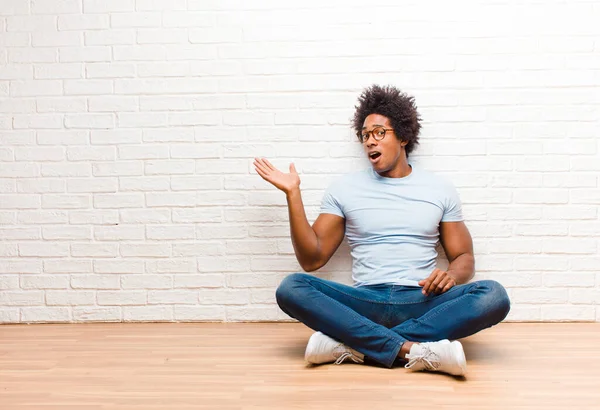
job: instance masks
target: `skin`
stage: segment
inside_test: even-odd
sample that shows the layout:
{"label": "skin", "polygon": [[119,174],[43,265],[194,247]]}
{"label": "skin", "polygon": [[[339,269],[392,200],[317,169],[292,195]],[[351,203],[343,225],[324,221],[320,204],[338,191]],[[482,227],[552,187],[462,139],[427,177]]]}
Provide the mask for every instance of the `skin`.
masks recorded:
{"label": "skin", "polygon": [[[288,206],[291,236],[295,254],[302,268],[308,272],[319,269],[326,264],[342,242],[345,232],[345,219],[336,215],[328,214],[320,214],[312,226],[308,222],[304,209],[300,189],[300,178],[292,162],[287,173],[281,172],[265,158],[255,158],[254,165],[257,173],[264,179],[285,193]],[[454,286],[468,282],[474,275],[474,261],[472,239],[464,222],[442,222],[439,227],[441,243],[450,264],[446,271],[436,268],[429,277],[419,282],[424,295],[445,293]],[[372,167],[380,176],[388,178],[403,178],[413,171],[408,163],[405,147],[408,141],[403,141],[392,131],[388,131],[382,141],[377,141],[371,136],[362,144],[367,158],[370,152],[377,151],[382,154],[376,161],[370,160]],[[378,126],[391,129],[391,123],[387,117],[377,114],[370,114],[363,123],[363,131],[369,131]],[[403,359],[415,342],[407,341],[402,346],[398,355]]]}

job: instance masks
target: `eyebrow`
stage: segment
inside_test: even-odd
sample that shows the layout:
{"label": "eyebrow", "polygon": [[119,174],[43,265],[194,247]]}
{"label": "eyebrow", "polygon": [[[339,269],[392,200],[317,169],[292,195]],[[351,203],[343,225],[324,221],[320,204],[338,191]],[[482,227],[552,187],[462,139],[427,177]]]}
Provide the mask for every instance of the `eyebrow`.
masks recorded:
{"label": "eyebrow", "polygon": [[[384,127],[384,125],[379,124],[375,124],[372,126],[377,127]],[[362,127],[362,130],[366,129],[368,127]]]}

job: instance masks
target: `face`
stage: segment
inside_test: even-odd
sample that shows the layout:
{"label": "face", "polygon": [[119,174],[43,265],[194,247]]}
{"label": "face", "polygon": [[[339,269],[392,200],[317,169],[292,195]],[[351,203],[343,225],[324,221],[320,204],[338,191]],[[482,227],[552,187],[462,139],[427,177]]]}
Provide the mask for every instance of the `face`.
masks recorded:
{"label": "face", "polygon": [[378,141],[374,138],[373,132],[369,134],[369,138],[363,143],[363,147],[374,170],[384,177],[390,174],[406,160],[405,148],[407,141],[400,141],[393,130],[389,119],[383,115],[375,114],[368,115],[364,121],[362,130],[363,136],[367,132],[375,129],[381,131],[386,130],[382,140]]}

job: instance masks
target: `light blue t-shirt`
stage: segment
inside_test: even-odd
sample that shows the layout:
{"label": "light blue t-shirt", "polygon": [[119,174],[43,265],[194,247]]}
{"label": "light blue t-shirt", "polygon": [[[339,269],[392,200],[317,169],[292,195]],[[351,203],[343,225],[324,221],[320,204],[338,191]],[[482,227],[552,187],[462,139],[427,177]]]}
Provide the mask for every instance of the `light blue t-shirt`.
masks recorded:
{"label": "light blue t-shirt", "polygon": [[390,178],[382,177],[371,169],[346,175],[337,180],[327,189],[322,202],[320,212],[339,216],[345,218],[347,239],[350,247],[353,261],[352,276],[356,286],[379,284],[383,283],[410,286],[418,286],[418,282],[428,277],[436,267],[437,245],[439,241],[439,222],[455,222],[463,220],[460,199],[454,186],[443,178],[413,165],[411,174],[403,178]]}

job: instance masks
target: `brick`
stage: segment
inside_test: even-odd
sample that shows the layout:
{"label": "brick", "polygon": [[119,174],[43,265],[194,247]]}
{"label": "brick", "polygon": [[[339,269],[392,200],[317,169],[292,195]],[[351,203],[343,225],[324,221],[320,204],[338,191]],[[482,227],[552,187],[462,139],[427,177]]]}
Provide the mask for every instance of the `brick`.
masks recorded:
{"label": "brick", "polygon": [[66,195],[52,194],[44,194],[42,197],[42,208],[47,209],[82,209],[89,208],[91,202],[89,196],[85,195],[72,195],[64,194]]}
{"label": "brick", "polygon": [[70,227],[60,226],[58,227],[42,227],[42,235],[43,239],[48,240],[81,240],[92,239],[91,231],[90,227],[69,226]]}
{"label": "brick", "polygon": [[12,48],[8,50],[8,61],[11,63],[52,63],[58,61],[58,53],[56,48],[24,48]]}
{"label": "brick", "polygon": [[22,275],[20,279],[20,284],[22,289],[69,289],[69,275],[50,275],[44,274],[42,275]]}
{"label": "brick", "polygon": [[61,31],[68,31],[72,30],[76,31],[83,30],[92,30],[105,29],[109,28],[109,15],[91,14],[83,14],[71,15],[65,14],[58,16],[58,29]]}
{"label": "brick", "polygon": [[[41,273],[41,261],[37,259],[29,259],[22,258],[14,260],[2,258],[4,259],[0,259],[0,273],[21,274],[36,274]],[[0,238],[2,234],[2,230],[0,228]]]}
{"label": "brick", "polygon": [[135,11],[135,0],[83,0],[83,9],[84,13],[107,13],[120,12]]}
{"label": "brick", "polygon": [[117,96],[100,96],[98,97],[90,97],[88,101],[89,109],[90,111],[101,112],[113,112],[132,111],[136,111],[138,105],[137,98],[133,97]]}
{"label": "brick", "polygon": [[21,290],[17,291],[6,291],[0,292],[0,305],[11,306],[26,306],[38,304],[42,304],[44,297],[44,292],[40,291],[26,291]]}
{"label": "brick", "polygon": [[173,306],[136,306],[134,307],[123,307],[123,319],[126,321],[148,321],[152,322],[171,321],[173,320]]}
{"label": "brick", "polygon": [[119,223],[119,215],[117,210],[95,210],[91,211],[69,211],[69,224],[80,225],[113,225]]}
{"label": "brick", "polygon": [[61,161],[65,160],[65,152],[64,148],[60,147],[16,147],[14,152],[15,154],[15,159],[18,161]]}
{"label": "brick", "polygon": [[[195,273],[197,269],[196,268],[196,263],[195,259],[191,258],[173,258],[166,260],[155,260],[146,262],[146,268],[147,272],[152,273]],[[179,277],[183,275],[175,275],[175,281]]]}
{"label": "brick", "polygon": [[85,305],[94,305],[96,301],[96,296],[94,291],[71,291],[49,290],[46,293],[46,304],[50,306],[62,306]]}
{"label": "brick", "polygon": [[36,322],[51,323],[70,322],[70,313],[68,308],[64,307],[29,307],[21,309],[21,323],[32,323]]}
{"label": "brick", "polygon": [[92,144],[104,145],[121,144],[126,144],[137,143],[141,142],[142,138],[142,132],[135,130],[92,130],[91,133],[91,140]]}
{"label": "brick", "polygon": [[100,209],[135,208],[144,208],[144,195],[141,193],[113,193],[109,194],[94,194],[94,207]]}
{"label": "brick", "polygon": [[559,305],[555,306],[542,306],[542,321],[573,321],[574,317],[578,321],[592,321],[595,319],[594,315],[595,311],[594,306],[578,306]]}
{"label": "brick", "polygon": [[[178,192],[171,193],[146,193],[146,206],[151,207],[194,207],[196,204],[196,193]],[[176,219],[174,216],[173,222],[187,222],[182,220]],[[174,210],[175,212],[179,212],[181,210]]]}
{"label": "brick", "polygon": [[170,181],[168,177],[121,177],[120,180],[119,187],[120,191],[165,191],[169,190]]}
{"label": "brick", "polygon": [[59,64],[38,64],[34,66],[34,77],[37,79],[75,79],[83,77],[83,65],[75,63],[61,63]]}
{"label": "brick", "polygon": [[[84,80],[65,80],[64,85],[64,91],[65,95],[82,95],[87,96],[92,95],[113,94],[113,84],[111,80],[101,79],[86,79]],[[88,114],[88,117],[93,118],[112,118],[112,116],[95,114]],[[80,114],[80,116],[84,116],[84,114]]]}
{"label": "brick", "polygon": [[143,163],[136,161],[116,161],[114,162],[100,163],[96,163],[92,165],[92,172],[95,177],[102,176],[137,176],[143,174]]}
{"label": "brick", "polygon": [[0,239],[5,240],[28,240],[41,239],[41,232],[40,228],[36,227],[0,227]]}
{"label": "brick", "polygon": [[174,306],[174,318],[178,321],[194,322],[199,321],[220,322],[225,321],[225,307],[221,306]]}
{"label": "brick", "polygon": [[138,243],[122,243],[120,246],[120,252],[121,256],[128,257],[157,257],[155,258],[170,257],[171,255],[171,247],[167,244],[160,244]]}
{"label": "brick", "polygon": [[97,260],[93,262],[94,269],[93,267],[94,272],[99,273],[121,273],[125,274],[138,273],[144,273],[144,262],[136,260]]}
{"label": "brick", "polygon": [[167,160],[151,160],[145,162],[145,175],[170,175],[193,174],[195,170],[195,162],[191,160],[186,160],[171,159]]}
{"label": "brick", "polygon": [[195,208],[190,209],[173,209],[173,222],[178,223],[193,223],[222,222],[222,211],[217,208],[205,208],[201,209]]}
{"label": "brick", "polygon": [[244,305],[250,302],[250,291],[246,289],[201,289],[199,292],[199,304],[240,305]]}
{"label": "brick", "polygon": [[172,278],[167,275],[162,275],[122,275],[121,280],[121,285],[123,289],[167,289],[171,288],[172,284]]}
{"label": "brick", "polygon": [[98,226],[94,228],[94,239],[101,241],[110,241],[133,240],[143,240],[145,235],[144,226],[133,226],[119,225],[117,226]]}
{"label": "brick", "polygon": [[124,223],[136,223],[148,224],[159,223],[161,224],[170,222],[171,218],[171,214],[170,210],[154,209],[146,209],[144,210],[120,210],[120,221]]}
{"label": "brick", "polygon": [[72,311],[74,321],[87,322],[117,322],[121,321],[122,313],[120,307],[106,308],[95,307],[89,306],[84,307],[74,307]]}
{"label": "brick", "polygon": [[224,254],[223,246],[219,243],[205,242],[207,243],[173,243],[173,257],[192,257],[200,255],[205,256],[213,255],[215,256],[219,256]]}
{"label": "brick", "polygon": [[[225,286],[225,277],[221,274],[197,274],[195,275],[176,275],[174,278],[174,288],[219,288]],[[221,303],[215,303],[218,305]]]}
{"label": "brick", "polygon": [[0,323],[18,323],[20,322],[20,318],[19,309],[17,308],[1,308],[0,311]]}
{"label": "brick", "polygon": [[40,195],[30,194],[0,194],[0,209],[32,209],[39,208],[41,203],[40,200]]}
{"label": "brick", "polygon": [[[76,113],[86,111],[87,107],[85,98],[81,97],[52,97],[48,98],[36,98],[37,111],[41,113]],[[51,134],[48,132],[41,134],[44,138],[40,138],[40,134],[38,131],[38,140],[40,144],[44,144],[43,140],[47,138],[51,135],[55,138],[58,138],[56,131]],[[59,135],[76,135],[77,132],[61,130]],[[87,141],[83,141],[75,142],[78,144],[84,143]],[[78,135],[82,135],[80,131]]]}
{"label": "brick", "polygon": [[135,77],[135,65],[126,63],[115,63],[93,62],[95,63],[86,64],[86,77],[91,79],[120,78]]}
{"label": "brick", "polygon": [[91,289],[95,290],[106,289],[119,289],[120,285],[119,286],[120,278],[116,275],[101,275],[97,274],[81,275],[77,274],[71,276],[71,287],[74,289]]}
{"label": "brick", "polygon": [[82,4],[80,0],[32,0],[31,5],[31,14],[57,14],[82,13]]}
{"label": "brick", "polygon": [[65,32],[47,31],[45,32],[35,32],[31,34],[32,42],[33,47],[42,47],[65,46],[78,46],[83,45],[83,37],[82,33],[76,32]]}
{"label": "brick", "polygon": [[185,304],[196,304],[198,300],[198,295],[196,291],[182,290],[153,290],[148,292],[148,304],[176,304],[180,305]]}
{"label": "brick", "polygon": [[[37,129],[59,129],[63,127],[63,119],[62,115],[56,114],[51,114],[47,115],[39,115],[35,116],[31,115],[19,115],[13,117],[13,128],[17,129],[21,129],[25,128],[30,129],[34,128]],[[49,155],[48,160],[55,160],[55,158]],[[50,151],[49,148],[45,150]]]}
{"label": "brick", "polygon": [[91,243],[75,243],[71,245],[71,255],[74,257],[107,258],[113,258],[118,256],[118,244],[106,243],[99,244]]}
{"label": "brick", "polygon": [[91,261],[85,260],[44,260],[43,267],[44,273],[91,273],[92,271],[92,265]]}
{"label": "brick", "polygon": [[99,147],[80,146],[78,147],[71,147],[67,148],[67,159],[70,161],[114,161],[116,158],[116,149],[113,147]]}
{"label": "brick", "polygon": [[97,295],[98,303],[100,305],[114,305],[118,306],[133,305],[146,305],[147,301],[147,291],[120,291],[99,291]]}
{"label": "brick", "polygon": [[141,159],[167,159],[169,156],[169,147],[161,145],[153,145],[146,144],[142,145],[121,145],[118,147],[119,151],[119,158],[124,160]]}
{"label": "brick", "polygon": [[33,242],[31,243],[23,243],[18,245],[19,251],[19,256],[24,257],[64,257],[69,256],[69,245],[60,243],[39,243]]}
{"label": "brick", "polygon": [[[195,239],[195,229],[193,226],[183,225],[166,225],[164,226],[148,226],[146,229],[146,233],[147,239],[154,240],[158,240]],[[175,244],[174,247],[174,256],[194,256],[192,255],[179,255],[175,252],[175,248],[179,245]]]}
{"label": "brick", "polygon": [[194,130],[191,128],[170,128],[168,129],[147,129],[143,130],[143,142],[189,142],[194,141]]}
{"label": "brick", "polygon": [[15,275],[0,275],[0,290],[18,289],[19,287],[19,277]]}
{"label": "brick", "polygon": [[11,81],[10,94],[13,97],[27,97],[50,96],[55,96],[62,95],[63,91],[62,82],[59,80],[32,80],[26,81]]}

